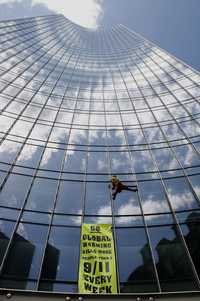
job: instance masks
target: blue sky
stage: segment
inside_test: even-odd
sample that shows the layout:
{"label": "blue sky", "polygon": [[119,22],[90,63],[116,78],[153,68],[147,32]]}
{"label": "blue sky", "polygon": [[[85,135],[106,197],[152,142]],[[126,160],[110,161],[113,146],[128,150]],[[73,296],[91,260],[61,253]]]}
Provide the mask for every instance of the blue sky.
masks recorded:
{"label": "blue sky", "polygon": [[189,64],[200,71],[200,0],[55,0],[20,0],[16,1],[12,0],[0,0],[0,20],[40,15],[51,14],[55,12],[62,13],[71,20],[86,27],[95,28],[102,23],[109,26],[121,23],[141,34],[145,37]]}

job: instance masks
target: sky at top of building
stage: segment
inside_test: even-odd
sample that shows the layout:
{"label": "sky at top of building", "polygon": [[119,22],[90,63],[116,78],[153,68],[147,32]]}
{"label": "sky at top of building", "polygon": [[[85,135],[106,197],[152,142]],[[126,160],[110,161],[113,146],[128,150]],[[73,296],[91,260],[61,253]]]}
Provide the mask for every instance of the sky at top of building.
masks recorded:
{"label": "sky at top of building", "polygon": [[199,19],[200,21],[200,1],[198,0],[145,0],[59,0],[55,1],[43,0],[0,0],[0,20],[20,18],[52,14],[57,13],[61,13],[75,23],[87,28],[95,30],[102,26],[107,28],[120,23],[135,31],[182,60],[199,71],[200,69],[200,62],[199,58],[200,46],[199,40],[200,32]]}
{"label": "sky at top of building", "polygon": [[[0,6],[2,5],[2,11],[4,11],[4,15],[0,15],[1,19],[9,17],[9,13],[12,18],[19,17],[35,16],[39,15],[44,14],[44,15],[52,13],[60,13],[75,23],[82,26],[86,28],[94,29],[94,30],[98,28],[101,18],[102,20],[103,10],[102,6],[103,0],[59,0],[55,1],[43,0],[0,0]],[[8,12],[6,9],[8,6]],[[13,11],[15,7],[15,12]]]}

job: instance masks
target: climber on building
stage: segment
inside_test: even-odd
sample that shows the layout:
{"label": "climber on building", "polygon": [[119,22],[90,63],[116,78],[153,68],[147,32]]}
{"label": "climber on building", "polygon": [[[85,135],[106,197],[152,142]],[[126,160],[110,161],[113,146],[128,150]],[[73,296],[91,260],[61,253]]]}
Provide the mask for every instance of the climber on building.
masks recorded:
{"label": "climber on building", "polygon": [[[135,192],[138,191],[137,185],[130,186],[129,184],[129,186],[122,184],[116,175],[113,175],[111,178],[111,183],[112,187],[111,185],[112,190],[114,190],[112,194],[112,197],[114,201],[118,193],[122,193],[120,192],[123,191],[123,190]],[[109,187],[110,189],[110,184]]]}

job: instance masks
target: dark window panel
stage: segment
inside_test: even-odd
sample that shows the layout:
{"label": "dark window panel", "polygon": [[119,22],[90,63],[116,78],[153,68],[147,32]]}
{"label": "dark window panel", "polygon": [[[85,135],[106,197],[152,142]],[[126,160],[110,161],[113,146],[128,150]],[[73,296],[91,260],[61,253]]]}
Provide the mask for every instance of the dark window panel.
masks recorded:
{"label": "dark window panel", "polygon": [[190,180],[193,188],[196,194],[200,201],[200,175],[195,175],[188,178],[190,179]]}
{"label": "dark window panel", "polygon": [[73,228],[69,228],[53,227],[51,231],[44,259],[42,273],[41,278],[45,280],[49,279],[54,280],[66,281],[77,281],[78,273],[79,248],[80,234],[80,229]]}
{"label": "dark window panel", "polygon": [[79,226],[79,227],[81,226],[81,222],[82,216],[74,215],[67,216],[69,215],[54,214],[52,224],[56,226],[60,225],[65,226]]}
{"label": "dark window panel", "polygon": [[[9,277],[24,278],[32,278],[37,279],[41,262],[47,234],[48,227],[30,224],[26,224],[20,223],[16,232],[11,246],[8,255],[5,266],[4,264],[3,276]],[[26,282],[24,282],[24,288],[26,288]],[[40,235],[37,234],[40,233]]]}
{"label": "dark window panel", "polygon": [[0,218],[5,219],[13,220],[13,221],[17,220],[18,217],[20,213],[20,209],[17,210],[13,208],[7,208],[1,207],[0,210]]}
{"label": "dark window panel", "polygon": [[0,264],[1,264],[5,254],[8,244],[14,228],[15,223],[13,222],[6,221],[2,220],[0,220]]}
{"label": "dark window panel", "polygon": [[47,214],[35,212],[23,211],[22,218],[21,216],[21,221],[26,222],[38,223],[43,224],[49,224],[50,222],[50,214]]}
{"label": "dark window panel", "polygon": [[109,217],[103,216],[86,216],[85,214],[84,219],[84,223],[89,224],[112,224],[113,221],[112,216],[107,216]]}
{"label": "dark window panel", "polygon": [[183,218],[183,214],[179,214],[178,217],[180,221],[185,223],[181,225],[181,227],[185,240],[194,264],[199,277],[200,277],[200,256],[199,252],[200,246],[200,212],[198,211],[193,211],[186,213],[184,213],[184,221]]}
{"label": "dark window panel", "polygon": [[168,224],[170,225],[174,223],[175,223],[174,219],[172,215],[173,214],[151,214],[153,215],[148,214],[150,215],[145,215],[145,218],[144,216],[147,225],[151,226],[152,225],[168,225]]}
{"label": "dark window panel", "polygon": [[0,283],[1,287],[9,289],[9,288],[12,289],[14,288],[17,289],[25,290],[23,289],[30,290],[35,290],[36,288],[37,283],[38,282],[29,280],[15,279],[10,279],[5,277],[0,280]]}
{"label": "dark window panel", "polygon": [[157,287],[154,269],[151,255],[144,228],[132,228],[128,229],[116,229],[118,252],[118,258],[120,282],[124,282],[121,286],[121,293],[130,293],[149,292],[153,292],[157,291]]}
{"label": "dark window panel", "polygon": [[193,290],[197,289],[197,285],[187,253],[182,241],[180,237],[177,229],[175,225],[170,226],[149,228],[150,238],[151,243],[155,260],[161,287],[163,291],[182,291]]}
{"label": "dark window panel", "polygon": [[[143,220],[142,216],[124,216],[122,217],[115,217],[115,223],[117,227],[140,227],[144,226],[143,221]],[[128,212],[128,210],[126,210],[126,215]],[[131,215],[131,209],[129,214]]]}
{"label": "dark window panel", "polygon": [[77,293],[78,291],[78,285],[76,284],[72,284],[62,283],[56,282],[52,284],[51,282],[46,281],[41,281],[40,283],[39,290],[44,291],[51,291],[62,292],[73,293]]}

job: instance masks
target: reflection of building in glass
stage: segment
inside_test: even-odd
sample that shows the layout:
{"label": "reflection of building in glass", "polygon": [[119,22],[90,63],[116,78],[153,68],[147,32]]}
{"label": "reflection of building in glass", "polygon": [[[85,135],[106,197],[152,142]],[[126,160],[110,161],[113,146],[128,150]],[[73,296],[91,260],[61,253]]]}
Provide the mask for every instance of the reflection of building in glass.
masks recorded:
{"label": "reflection of building in glass", "polygon": [[[0,23],[0,211],[0,265],[2,287],[71,292],[77,292],[80,228],[82,223],[114,223],[119,286],[124,293],[187,291],[198,291],[200,287],[200,214],[199,209],[200,187],[200,77],[199,73],[151,43],[121,25],[109,29],[87,30],[70,22],[60,15],[16,20]],[[112,202],[108,184],[112,174],[116,174],[127,185],[138,184],[138,193],[125,191],[117,195],[116,200]],[[17,261],[17,273],[12,269]]]}

